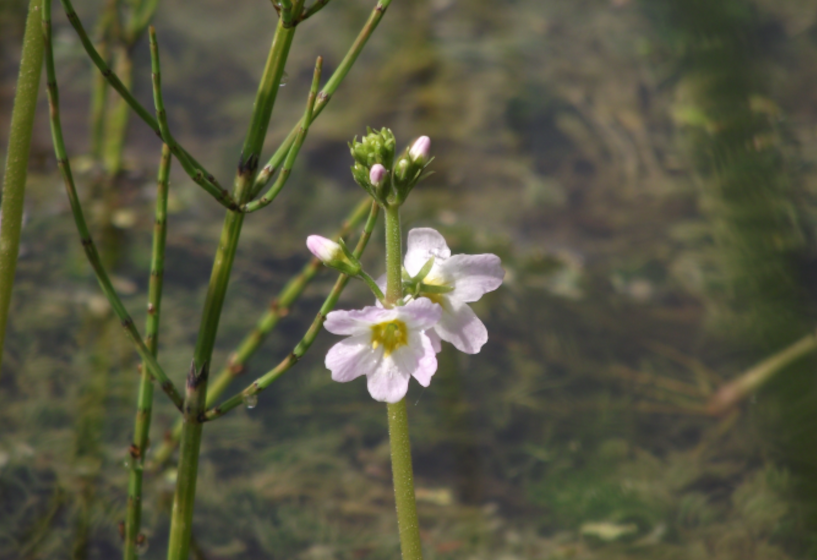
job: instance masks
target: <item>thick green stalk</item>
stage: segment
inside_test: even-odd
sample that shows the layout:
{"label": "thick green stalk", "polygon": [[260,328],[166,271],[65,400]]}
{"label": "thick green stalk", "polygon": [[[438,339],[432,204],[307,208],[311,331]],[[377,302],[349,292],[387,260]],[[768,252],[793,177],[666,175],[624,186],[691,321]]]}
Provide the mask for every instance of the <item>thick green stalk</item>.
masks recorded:
{"label": "thick green stalk", "polygon": [[[139,117],[159,135],[161,135],[157,121],[133,96],[117,75],[110,68],[97,51],[87,34],[72,5],[70,0],[61,0],[69,21],[75,29],[86,52],[102,74]],[[205,169],[172,137],[162,137],[163,141],[169,145],[173,154],[193,181],[200,185],[221,204],[230,210],[236,208],[236,204],[227,190],[221,187],[212,175]]]}
{"label": "thick green stalk", "polygon": [[[311,118],[313,122],[329,102],[332,96],[348,73],[371,35],[378,25],[392,0],[379,0],[363,28],[337,68],[318,95]],[[259,173],[255,180],[251,197],[254,198],[269,182],[288,153],[299,131],[304,123],[302,118],[293,128],[268,162]]]}
{"label": "thick green stalk", "polygon": [[118,317],[124,329],[134,343],[141,358],[147,365],[147,369],[160,383],[162,388],[181,411],[183,399],[147,347],[138,332],[129,314],[116,293],[100,260],[98,252],[88,229],[78,197],[65,148],[60,119],[59,104],[59,96],[54,65],[51,37],[51,0],[43,0],[43,18],[42,22],[45,53],[52,138],[59,168],[63,177],[73,215],[85,253],[95,273],[100,286]]}
{"label": "thick green stalk", "polygon": [[313,75],[313,79],[307,101],[304,116],[300,122],[305,124],[299,127],[299,130],[285,160],[284,165],[277,179],[271,188],[261,198],[256,201],[247,203],[241,207],[245,213],[249,213],[265,207],[273,201],[283,187],[291,172],[292,167],[302,145],[308,132],[309,125],[312,121],[312,116],[318,91],[322,67],[322,58],[318,57]]}
{"label": "thick green stalk", "polygon": [[403,296],[402,289],[402,237],[399,212],[399,206],[395,204],[387,207],[385,213],[386,257],[386,273],[387,277],[386,294],[386,304],[391,307]]}
{"label": "thick green stalk", "polygon": [[[135,560],[137,556],[137,547],[141,523],[142,481],[152,413],[153,391],[153,383],[143,363],[141,376],[133,441],[130,448],[131,468],[129,475],[127,513],[125,527],[124,554],[125,560]],[[148,296],[146,327],[146,343],[153,356],[157,355],[159,326],[163,281],[169,177],[171,154],[168,146],[163,143],[161,160],[158,172],[154,230]]]}
{"label": "thick green stalk", "polygon": [[[219,245],[214,262],[188,381],[184,409],[184,424],[180,440],[180,452],[175,497],[172,511],[167,560],[187,560],[189,554],[202,426],[200,417],[206,410],[207,381],[215,339],[232,266],[245,213],[227,210]],[[240,205],[247,201],[270,118],[294,34],[295,28],[285,28],[279,20],[256,97],[252,119],[239,162],[232,198]],[[295,6],[303,4],[299,0]]]}
{"label": "thick green stalk", "polygon": [[13,107],[7,157],[5,166],[2,202],[0,209],[0,363],[1,367],[7,319],[17,261],[23,213],[25,187],[32,132],[43,57],[43,38],[41,28],[42,0],[31,0],[24,35],[21,61]]}
{"label": "thick green stalk", "polygon": [[[422,550],[416,506],[409,432],[405,398],[397,403],[388,403],[387,408],[392,467],[398,525],[403,560],[422,560]],[[392,306],[402,297],[402,234],[399,213],[399,205],[393,204],[385,209],[386,256],[387,280],[385,306]]]}
{"label": "thick green stalk", "polygon": [[[339,298],[349,279],[348,275],[340,274],[333,288],[325,300],[312,324],[303,337],[290,354],[274,368],[256,380],[246,388],[216,407],[208,410],[203,416],[203,420],[207,421],[215,419],[225,414],[243,403],[250,403],[257,399],[257,395],[292,367],[302,357],[312,344],[320,331],[328,313],[333,310]],[[353,253],[358,259],[362,254],[368,242],[377,219],[378,207],[376,203],[371,203],[371,209],[361,237]]]}
{"label": "thick green stalk", "polygon": [[423,560],[422,549],[416,505],[410,440],[405,398],[397,403],[389,403],[387,407],[391,457],[394,489],[402,558],[404,560]]}
{"label": "thick green stalk", "polygon": [[[292,305],[323,266],[319,259],[313,258],[304,267],[299,274],[290,280],[272,301],[265,312],[258,320],[256,326],[242,341],[231,355],[226,365],[208,386],[206,403],[208,408],[212,406],[236,377],[244,371],[245,364],[261,345],[268,335],[277,325],[280,319],[288,314]],[[167,461],[178,443],[184,423],[179,418],[171,431],[154,453],[149,470],[160,467]],[[367,196],[352,212],[332,238],[336,240],[346,235],[361,222],[369,212],[372,200]]]}

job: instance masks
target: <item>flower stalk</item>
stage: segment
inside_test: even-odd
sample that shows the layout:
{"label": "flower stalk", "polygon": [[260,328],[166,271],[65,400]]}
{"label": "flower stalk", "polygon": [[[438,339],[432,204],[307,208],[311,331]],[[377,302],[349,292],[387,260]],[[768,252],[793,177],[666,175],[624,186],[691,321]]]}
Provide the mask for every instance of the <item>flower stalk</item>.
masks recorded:
{"label": "flower stalk", "polygon": [[[402,558],[404,560],[423,560],[414,486],[410,439],[405,398],[398,402],[387,404],[387,410],[394,491]],[[384,303],[387,307],[395,305],[402,297],[402,234],[400,222],[399,205],[393,204],[385,208],[386,265],[387,284]]]}

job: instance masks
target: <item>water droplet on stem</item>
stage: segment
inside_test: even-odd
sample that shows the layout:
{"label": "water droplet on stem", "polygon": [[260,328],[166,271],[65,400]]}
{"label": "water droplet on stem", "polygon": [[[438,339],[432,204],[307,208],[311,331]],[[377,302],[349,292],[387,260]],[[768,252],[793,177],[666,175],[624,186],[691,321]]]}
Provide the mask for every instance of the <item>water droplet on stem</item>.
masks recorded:
{"label": "water droplet on stem", "polygon": [[254,409],[258,402],[258,398],[257,394],[251,394],[249,395],[245,395],[242,397],[246,408],[249,410]]}

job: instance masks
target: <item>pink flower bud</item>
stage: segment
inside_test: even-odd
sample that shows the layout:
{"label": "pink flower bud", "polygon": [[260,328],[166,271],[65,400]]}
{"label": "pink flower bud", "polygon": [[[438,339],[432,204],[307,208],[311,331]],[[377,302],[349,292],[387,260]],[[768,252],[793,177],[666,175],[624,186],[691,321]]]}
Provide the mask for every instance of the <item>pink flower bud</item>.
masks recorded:
{"label": "pink flower bud", "polygon": [[381,185],[385,179],[388,172],[382,164],[377,163],[371,167],[369,177],[371,184],[376,187]]}
{"label": "pink flower bud", "polygon": [[307,239],[307,246],[311,253],[321,261],[325,265],[340,271],[351,276],[355,276],[361,271],[361,265],[353,255],[347,253],[341,245],[327,238],[317,235],[310,235]]}
{"label": "pink flower bud", "polygon": [[430,151],[430,138],[427,136],[421,136],[414,142],[409,151],[409,156],[412,162],[423,164],[429,159]]}
{"label": "pink flower bud", "polygon": [[343,252],[340,245],[329,239],[318,235],[309,235],[306,243],[308,248],[312,254],[324,263],[331,266],[335,262],[343,259]]}

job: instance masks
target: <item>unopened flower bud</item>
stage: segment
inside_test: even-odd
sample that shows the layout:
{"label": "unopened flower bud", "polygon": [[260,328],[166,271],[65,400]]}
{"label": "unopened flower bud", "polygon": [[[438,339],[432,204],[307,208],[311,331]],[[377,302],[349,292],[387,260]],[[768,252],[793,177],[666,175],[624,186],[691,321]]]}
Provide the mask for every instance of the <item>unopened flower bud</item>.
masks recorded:
{"label": "unopened flower bud", "polygon": [[400,181],[397,181],[401,183],[406,180],[408,171],[411,164],[409,160],[404,157],[400,159],[397,163],[395,167],[395,177]]}
{"label": "unopened flower bud", "polygon": [[361,268],[360,263],[353,259],[344,251],[342,246],[331,240],[318,235],[310,235],[307,239],[307,246],[311,253],[320,260],[327,266],[331,267],[353,276],[358,274]]}
{"label": "unopened flower bud", "polygon": [[378,163],[371,167],[369,175],[369,179],[372,185],[377,188],[381,186],[386,177],[388,173],[385,167]]}
{"label": "unopened flower bud", "polygon": [[342,257],[342,250],[339,244],[327,238],[317,235],[310,235],[307,239],[307,246],[312,254],[324,263],[332,262]]}
{"label": "unopened flower bud", "polygon": [[414,142],[409,151],[409,156],[413,163],[423,165],[428,161],[430,153],[430,138],[427,136],[421,136]]}

